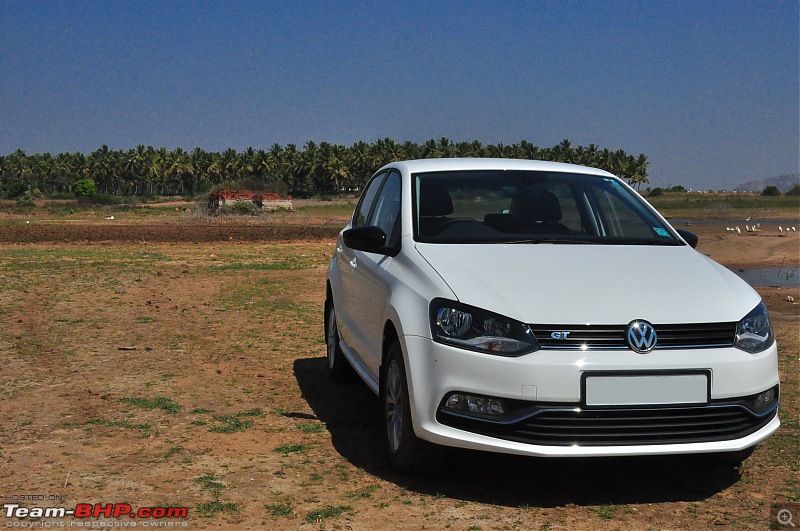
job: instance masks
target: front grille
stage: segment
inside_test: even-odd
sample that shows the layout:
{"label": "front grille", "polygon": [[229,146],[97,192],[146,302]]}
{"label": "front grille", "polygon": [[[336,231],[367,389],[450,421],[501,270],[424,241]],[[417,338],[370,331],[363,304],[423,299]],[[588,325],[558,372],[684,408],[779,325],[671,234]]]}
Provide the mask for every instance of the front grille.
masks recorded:
{"label": "front grille", "polygon": [[519,421],[505,424],[466,417],[440,410],[436,417],[442,424],[474,433],[516,442],[549,446],[573,446],[652,445],[720,441],[740,438],[755,432],[767,424],[777,413],[777,408],[762,417],[755,416],[739,405],[727,404],[696,407],[638,409],[614,409],[582,410],[574,406],[558,406],[548,409],[542,409]]}
{"label": "front grille", "polygon": [[[626,339],[627,325],[529,325],[538,344],[544,349],[579,350],[602,350],[629,349]],[[655,349],[679,349],[732,347],[735,339],[736,323],[704,323],[702,324],[687,324],[653,325],[658,337]],[[554,335],[563,339],[554,339]]]}

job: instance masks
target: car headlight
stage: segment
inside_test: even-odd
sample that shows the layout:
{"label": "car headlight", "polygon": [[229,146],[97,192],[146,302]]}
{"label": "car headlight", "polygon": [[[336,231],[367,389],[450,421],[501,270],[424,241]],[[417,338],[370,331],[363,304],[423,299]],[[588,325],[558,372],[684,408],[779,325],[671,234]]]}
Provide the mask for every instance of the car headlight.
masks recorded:
{"label": "car headlight", "polygon": [[768,348],[774,342],[774,338],[766,306],[762,302],[742,319],[737,325],[735,341],[734,346],[750,353],[758,353]]}
{"label": "car headlight", "polygon": [[445,299],[434,299],[430,306],[430,320],[433,340],[439,342],[470,350],[504,356],[518,356],[538,350],[539,347],[528,325],[491,312]]}

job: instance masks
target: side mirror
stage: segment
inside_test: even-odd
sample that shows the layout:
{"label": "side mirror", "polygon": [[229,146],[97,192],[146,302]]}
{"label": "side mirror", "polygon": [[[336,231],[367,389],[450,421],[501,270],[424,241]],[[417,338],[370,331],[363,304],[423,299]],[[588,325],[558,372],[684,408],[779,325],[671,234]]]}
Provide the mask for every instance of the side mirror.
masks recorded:
{"label": "side mirror", "polygon": [[393,249],[385,247],[387,236],[381,228],[376,226],[362,226],[349,229],[345,231],[342,236],[345,245],[349,248],[366,252],[388,255],[392,255]]}
{"label": "side mirror", "polygon": [[678,234],[693,248],[696,248],[698,241],[698,236],[692,232],[680,229],[677,229]]}

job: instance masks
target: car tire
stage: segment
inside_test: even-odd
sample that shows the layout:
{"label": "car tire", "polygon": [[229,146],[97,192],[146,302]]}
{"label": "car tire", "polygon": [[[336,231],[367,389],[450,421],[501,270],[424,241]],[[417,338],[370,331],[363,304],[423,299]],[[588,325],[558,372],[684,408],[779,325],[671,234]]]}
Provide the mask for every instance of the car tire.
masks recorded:
{"label": "car tire", "polygon": [[352,368],[342,352],[339,341],[338,329],[336,321],[336,315],[333,303],[329,301],[326,305],[327,316],[326,321],[325,333],[328,377],[335,382],[343,382],[351,380],[354,372]]}
{"label": "car tire", "polygon": [[440,467],[443,455],[442,447],[419,438],[414,434],[406,374],[400,342],[395,340],[389,348],[380,388],[381,409],[383,417],[383,432],[386,451],[391,467],[400,472],[413,474],[430,473]]}

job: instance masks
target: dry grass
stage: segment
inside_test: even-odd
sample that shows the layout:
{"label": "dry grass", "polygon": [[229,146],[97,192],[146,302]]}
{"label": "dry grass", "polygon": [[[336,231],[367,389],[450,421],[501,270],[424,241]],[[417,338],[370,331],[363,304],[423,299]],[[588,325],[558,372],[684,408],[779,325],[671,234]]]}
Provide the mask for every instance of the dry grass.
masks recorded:
{"label": "dry grass", "polygon": [[443,473],[429,478],[402,478],[386,468],[379,450],[378,404],[363,385],[334,386],[325,379],[322,316],[325,270],[333,250],[333,241],[299,243],[36,244],[0,245],[0,320],[7,325],[0,344],[4,365],[0,406],[1,492],[65,496],[65,507],[84,502],[190,506],[190,524],[195,528],[346,529],[434,529],[673,528],[694,529],[723,524],[733,528],[767,528],[771,505],[800,500],[798,372],[798,307],[784,300],[789,293],[800,301],[798,290],[764,290],[780,341],[783,385],[782,429],[738,470],[703,466],[685,459],[586,460],[552,461],[454,451]]}

